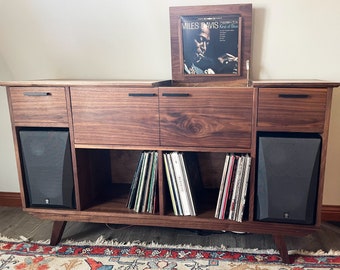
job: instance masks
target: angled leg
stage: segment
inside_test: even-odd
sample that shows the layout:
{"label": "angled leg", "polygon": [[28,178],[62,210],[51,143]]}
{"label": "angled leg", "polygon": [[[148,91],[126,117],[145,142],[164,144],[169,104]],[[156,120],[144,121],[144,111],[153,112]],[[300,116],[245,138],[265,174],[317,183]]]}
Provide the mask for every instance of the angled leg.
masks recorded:
{"label": "angled leg", "polygon": [[291,263],[290,262],[287,248],[285,240],[283,235],[273,235],[276,246],[279,251],[281,257],[283,262],[287,264]]}
{"label": "angled leg", "polygon": [[50,245],[57,245],[60,241],[65,228],[67,222],[65,221],[54,221],[53,227],[52,229],[52,233],[50,241]]}

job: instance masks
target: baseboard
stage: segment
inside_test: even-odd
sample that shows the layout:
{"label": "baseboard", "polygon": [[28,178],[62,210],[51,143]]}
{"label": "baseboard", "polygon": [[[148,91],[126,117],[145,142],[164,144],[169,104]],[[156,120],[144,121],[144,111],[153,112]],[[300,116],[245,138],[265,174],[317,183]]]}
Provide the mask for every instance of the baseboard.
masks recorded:
{"label": "baseboard", "polygon": [[340,205],[322,205],[321,212],[321,217],[322,221],[340,221]]}
{"label": "baseboard", "polygon": [[22,206],[20,193],[16,192],[0,192],[0,206],[16,207],[20,207]]}
{"label": "baseboard", "polygon": [[[0,206],[17,207],[21,207],[21,198],[20,193],[16,192],[0,192]],[[322,205],[321,213],[321,217],[322,221],[340,221],[340,205]]]}

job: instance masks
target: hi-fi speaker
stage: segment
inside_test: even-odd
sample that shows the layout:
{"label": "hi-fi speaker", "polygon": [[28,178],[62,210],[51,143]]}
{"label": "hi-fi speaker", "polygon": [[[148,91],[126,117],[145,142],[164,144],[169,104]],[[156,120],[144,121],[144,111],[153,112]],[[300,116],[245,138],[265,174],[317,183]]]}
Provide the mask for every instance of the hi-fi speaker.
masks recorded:
{"label": "hi-fi speaker", "polygon": [[25,191],[27,200],[27,206],[32,207],[59,208],[75,208],[74,197],[74,186],[70,144],[69,133],[68,129],[34,129],[26,128],[18,131],[19,138],[20,152]]}
{"label": "hi-fi speaker", "polygon": [[320,136],[315,134],[279,133],[259,133],[257,139],[256,186],[255,196],[256,200],[255,211],[255,219],[261,221],[301,224],[315,224],[317,197],[321,149],[321,140]]}

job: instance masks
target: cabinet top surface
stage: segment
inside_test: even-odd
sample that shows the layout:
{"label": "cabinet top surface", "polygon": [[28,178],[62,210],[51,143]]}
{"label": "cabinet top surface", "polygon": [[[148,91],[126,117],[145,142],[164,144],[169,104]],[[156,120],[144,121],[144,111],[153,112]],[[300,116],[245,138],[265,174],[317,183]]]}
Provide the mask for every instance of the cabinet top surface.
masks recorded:
{"label": "cabinet top surface", "polygon": [[0,86],[8,86],[12,87],[17,86],[104,86],[125,87],[154,87],[164,85],[170,85],[172,81],[142,80],[27,80],[25,81],[0,81]]}
{"label": "cabinet top surface", "polygon": [[340,86],[340,82],[327,81],[321,80],[263,80],[259,81],[253,81],[253,86],[256,87],[313,87],[317,88],[330,87],[336,87]]}
{"label": "cabinet top surface", "polygon": [[[170,86],[177,86],[170,80],[102,80],[28,80],[16,81],[0,81],[0,86],[18,87],[31,86],[58,86],[62,87],[73,86],[101,86],[124,87],[147,87]],[[318,80],[259,80],[257,81],[253,81],[250,87],[312,87],[316,88],[327,87],[340,87],[340,82],[337,82]],[[198,84],[192,87],[198,86],[207,87],[217,86],[222,87],[231,87],[227,83],[214,85],[212,82],[211,85],[201,84],[203,85]],[[185,86],[186,85],[181,85],[178,87]]]}

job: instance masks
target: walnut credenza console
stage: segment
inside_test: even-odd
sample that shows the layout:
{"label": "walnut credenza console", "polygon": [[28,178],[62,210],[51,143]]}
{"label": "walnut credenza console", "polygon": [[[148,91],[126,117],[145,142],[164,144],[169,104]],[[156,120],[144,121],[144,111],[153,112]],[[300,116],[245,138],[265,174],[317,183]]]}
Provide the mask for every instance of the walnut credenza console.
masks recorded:
{"label": "walnut credenza console", "polygon": [[[285,235],[300,236],[314,232],[320,225],[320,211],[322,198],[332,90],[340,84],[320,81],[255,81],[251,87],[205,86],[180,86],[170,81],[33,81],[1,82],[7,88],[23,206],[24,210],[40,218],[54,220],[50,244],[56,244],[60,241],[67,221],[91,222],[233,231],[272,234],[284,262],[289,262],[287,249],[284,239]],[[317,177],[315,202],[311,206],[314,217],[312,223],[300,224],[271,220],[259,220],[256,211],[259,198],[262,194],[257,182],[257,167],[259,147],[259,134],[294,134],[299,139],[299,134],[320,136],[321,145]],[[30,172],[25,163],[24,143],[33,156],[46,151],[38,144],[31,146],[30,131],[46,132],[47,140],[51,131],[61,131],[66,135],[63,142],[57,141],[69,155],[70,188],[66,191],[63,183],[52,191],[46,189],[46,194],[35,196],[44,198],[46,205],[33,203],[31,197],[40,187],[39,183],[29,183]],[[196,216],[177,216],[173,212],[162,154],[170,151],[193,152],[198,156],[204,193],[198,200],[199,208]],[[214,218],[225,153],[248,154],[252,159],[245,212],[242,222]],[[152,150],[158,153],[157,174],[157,206],[154,213],[138,213],[126,207],[130,188],[140,155],[143,150]],[[71,197],[64,208],[53,205],[53,195],[70,191]],[[54,176],[49,170],[40,185],[54,186]],[[59,162],[54,160],[58,145],[51,150],[51,165]],[[39,169],[39,161],[35,169],[36,175],[47,168]],[[291,185],[292,194],[295,188]]]}

